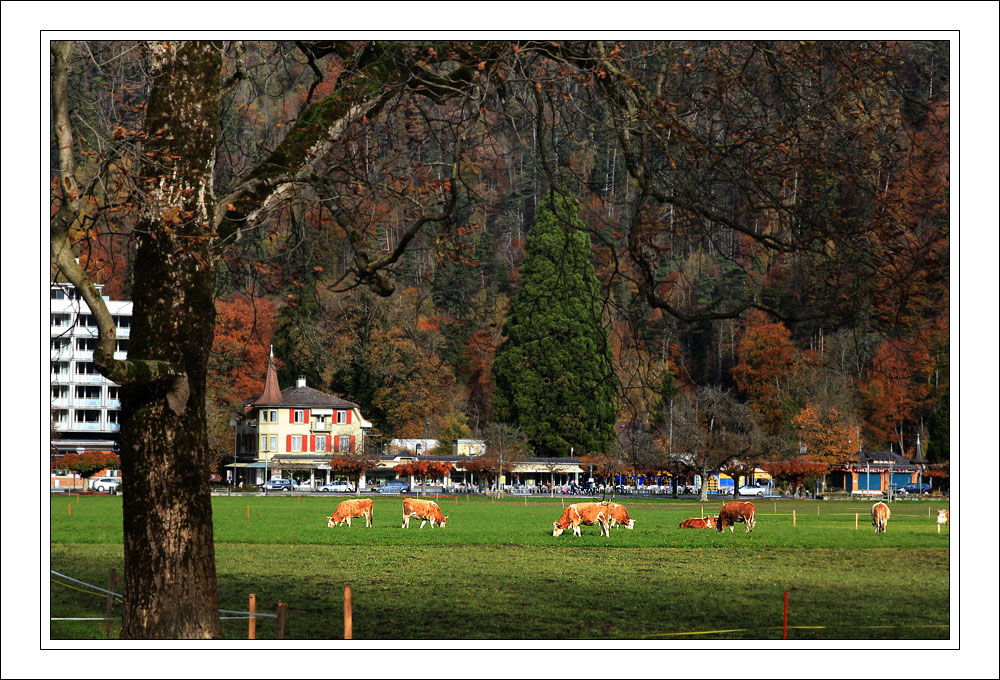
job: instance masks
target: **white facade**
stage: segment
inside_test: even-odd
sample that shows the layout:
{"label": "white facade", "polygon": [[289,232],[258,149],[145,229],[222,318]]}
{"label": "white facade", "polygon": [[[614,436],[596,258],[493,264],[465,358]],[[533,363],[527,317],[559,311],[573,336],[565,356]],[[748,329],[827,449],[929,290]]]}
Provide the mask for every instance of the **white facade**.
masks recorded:
{"label": "white facade", "polygon": [[[53,430],[63,437],[79,434],[109,434],[118,432],[119,387],[99,373],[93,363],[93,351],[97,338],[97,329],[89,308],[79,297],[71,284],[52,283],[50,287],[50,400]],[[105,302],[116,323],[116,359],[125,359],[127,355],[132,313],[132,301],[113,301],[104,296]],[[98,292],[104,286],[97,284]]]}

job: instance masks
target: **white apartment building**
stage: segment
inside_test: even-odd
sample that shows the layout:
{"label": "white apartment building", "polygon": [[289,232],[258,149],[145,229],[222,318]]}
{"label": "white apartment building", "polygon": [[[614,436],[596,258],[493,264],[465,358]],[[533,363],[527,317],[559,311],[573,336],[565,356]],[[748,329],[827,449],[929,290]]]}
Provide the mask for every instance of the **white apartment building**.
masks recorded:
{"label": "white apartment building", "polygon": [[[74,287],[66,283],[51,283],[50,290],[50,399],[54,445],[72,440],[118,440],[119,387],[98,372],[93,362],[93,351],[97,337],[96,324],[88,306],[79,297]],[[127,355],[133,303],[129,301],[114,301],[102,296],[116,323],[117,344],[114,358],[125,359]],[[97,284],[98,292],[104,287]]]}

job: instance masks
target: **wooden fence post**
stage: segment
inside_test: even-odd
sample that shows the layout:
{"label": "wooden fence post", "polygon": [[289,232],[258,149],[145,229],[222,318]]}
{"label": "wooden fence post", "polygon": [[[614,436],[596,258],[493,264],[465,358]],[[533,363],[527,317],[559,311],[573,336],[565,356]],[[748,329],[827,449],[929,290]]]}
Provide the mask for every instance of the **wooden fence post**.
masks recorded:
{"label": "wooden fence post", "polygon": [[248,610],[250,614],[249,621],[248,639],[255,639],[256,619],[256,599],[255,594],[249,594],[249,608]]}
{"label": "wooden fence post", "polygon": [[855,530],[858,530],[859,524],[859,513],[856,513],[856,519],[855,526]]}
{"label": "wooden fence post", "polygon": [[347,585],[344,592],[344,639],[352,639],[352,602],[351,587]]}
{"label": "wooden fence post", "polygon": [[796,512],[797,511],[793,510],[793,526],[796,526]]}
{"label": "wooden fence post", "polygon": [[71,516],[71,503],[68,503],[68,516]]}
{"label": "wooden fence post", "polygon": [[284,639],[285,611],[286,605],[282,602],[278,602],[277,619],[277,639]]}
{"label": "wooden fence post", "polygon": [[113,594],[115,578],[115,569],[113,567],[109,569],[106,606],[105,628],[104,633],[106,637],[110,635],[111,621],[111,617],[113,610]]}

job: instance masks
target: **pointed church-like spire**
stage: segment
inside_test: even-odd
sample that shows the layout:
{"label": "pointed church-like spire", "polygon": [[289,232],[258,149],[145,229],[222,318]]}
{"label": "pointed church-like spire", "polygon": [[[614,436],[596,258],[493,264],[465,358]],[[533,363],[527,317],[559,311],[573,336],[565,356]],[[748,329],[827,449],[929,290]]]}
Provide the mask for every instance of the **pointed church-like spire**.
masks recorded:
{"label": "pointed church-like spire", "polygon": [[253,403],[256,405],[268,405],[281,404],[282,400],[281,391],[279,387],[273,354],[273,346],[272,344],[269,358],[264,388],[262,394]]}

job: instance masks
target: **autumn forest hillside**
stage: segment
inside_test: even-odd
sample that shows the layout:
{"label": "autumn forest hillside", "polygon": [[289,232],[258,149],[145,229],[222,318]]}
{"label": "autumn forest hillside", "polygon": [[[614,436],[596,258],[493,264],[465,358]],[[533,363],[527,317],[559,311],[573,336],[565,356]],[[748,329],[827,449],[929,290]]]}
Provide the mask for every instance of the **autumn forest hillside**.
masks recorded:
{"label": "autumn forest hillside", "polygon": [[[221,42],[214,46],[221,61],[212,165],[215,329],[205,394],[209,447],[219,458],[232,450],[231,414],[261,389],[272,345],[282,387],[305,375],[309,385],[354,401],[384,437],[477,437],[494,421],[530,429],[509,391],[531,381],[499,361],[527,313],[556,329],[588,326],[584,354],[564,359],[600,377],[610,409],[601,422],[634,424],[641,437],[623,452],[637,464],[666,468],[668,451],[713,449],[836,463],[860,447],[914,454],[918,434],[924,455],[935,463],[949,460],[949,54],[947,42],[370,42]],[[68,74],[77,176],[89,195],[70,231],[84,268],[113,299],[133,299],[142,207],[157,190],[144,167],[185,152],[169,138],[170,128],[150,129],[150,93],[157,83],[145,43],[92,42],[73,52]],[[544,266],[532,263],[532,236],[544,220],[557,240]],[[518,365],[555,363],[559,349],[519,355]],[[571,419],[585,423],[603,396],[581,401]],[[553,290],[527,301],[543,270]]]}

